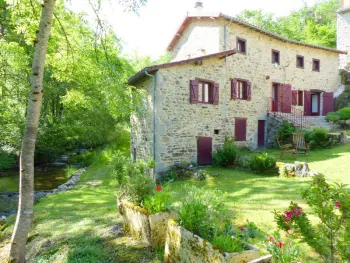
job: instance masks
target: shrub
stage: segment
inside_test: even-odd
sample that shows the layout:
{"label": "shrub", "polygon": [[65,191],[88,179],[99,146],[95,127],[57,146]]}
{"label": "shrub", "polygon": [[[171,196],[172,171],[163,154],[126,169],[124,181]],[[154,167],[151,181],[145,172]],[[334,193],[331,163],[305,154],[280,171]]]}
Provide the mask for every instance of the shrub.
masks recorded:
{"label": "shrub", "polygon": [[336,122],[340,120],[340,116],[339,112],[329,112],[325,118],[327,121],[331,121]]}
{"label": "shrub", "polygon": [[300,256],[300,251],[298,247],[290,239],[286,242],[281,240],[280,234],[276,233],[275,232],[274,236],[269,238],[269,243],[267,247],[267,251],[272,255],[273,262],[286,263],[294,263],[299,262]]}
{"label": "shrub", "polygon": [[4,151],[0,151],[0,169],[5,169],[12,168],[16,163],[16,156],[8,153]]}
{"label": "shrub", "polygon": [[181,179],[190,177],[193,173],[193,170],[196,168],[194,164],[186,162],[182,162],[184,163],[176,164],[173,166],[162,176],[162,180],[164,181],[168,181],[177,179]]}
{"label": "shrub", "polygon": [[231,253],[237,252],[244,251],[244,244],[238,239],[232,238],[231,236],[225,235],[219,235],[214,237],[211,243],[216,246],[222,249],[224,252]]}
{"label": "shrub", "polygon": [[217,149],[213,154],[213,156],[214,164],[223,167],[234,167],[236,164],[238,156],[239,151],[236,145],[231,141],[226,141],[223,146]]}
{"label": "shrub", "polygon": [[142,206],[150,212],[154,214],[170,210],[172,197],[170,192],[168,188],[163,188],[157,185],[156,190],[156,191],[153,196],[149,196],[145,198],[143,203]]}
{"label": "shrub", "polygon": [[261,174],[268,172],[268,171],[273,172],[274,172],[276,165],[276,160],[272,157],[267,154],[268,153],[264,153],[258,154],[260,153],[256,153],[252,155],[250,161],[250,167],[253,172]]}
{"label": "shrub", "polygon": [[341,120],[350,120],[350,107],[346,107],[344,108],[339,111],[339,115]]}
{"label": "shrub", "polygon": [[303,191],[302,196],[308,205],[312,210],[312,216],[318,217],[317,225],[313,225],[309,220],[308,215],[297,203],[292,202],[287,210],[283,213],[279,213],[275,210],[275,220],[279,228],[287,232],[290,237],[301,239],[302,242],[305,242],[319,254],[325,262],[337,262],[336,258],[340,258],[346,262],[350,257],[349,245],[350,239],[350,193],[346,186],[336,183],[331,185],[326,182],[323,175],[313,177],[312,182],[307,189]]}
{"label": "shrub", "polygon": [[178,209],[180,224],[188,230],[200,236],[205,239],[210,240],[213,238],[215,233],[220,226],[222,221],[228,216],[228,211],[225,206],[224,201],[224,196],[222,192],[215,190],[207,190],[199,188],[192,186],[190,187],[186,186],[186,196],[180,205]]}
{"label": "shrub", "polygon": [[281,124],[280,128],[278,129],[276,134],[282,143],[284,144],[292,141],[292,133],[295,132],[296,129],[295,128],[292,124],[287,121],[282,121]]}
{"label": "shrub", "polygon": [[306,141],[308,141],[313,149],[322,148],[329,148],[333,146],[334,146],[334,142],[332,140],[328,135],[328,131],[324,129],[318,128],[316,128],[306,134],[305,139],[306,137]]}

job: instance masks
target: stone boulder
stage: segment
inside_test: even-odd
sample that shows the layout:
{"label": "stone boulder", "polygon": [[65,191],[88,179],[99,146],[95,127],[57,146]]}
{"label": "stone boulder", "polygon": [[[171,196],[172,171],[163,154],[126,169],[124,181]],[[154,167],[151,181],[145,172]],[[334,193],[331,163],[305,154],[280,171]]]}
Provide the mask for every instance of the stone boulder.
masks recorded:
{"label": "stone boulder", "polygon": [[58,187],[58,191],[67,191],[68,189],[68,187],[64,184],[63,184]]}
{"label": "stone boulder", "polygon": [[76,181],[71,179],[69,180],[64,184],[67,186],[71,186],[76,184]]}

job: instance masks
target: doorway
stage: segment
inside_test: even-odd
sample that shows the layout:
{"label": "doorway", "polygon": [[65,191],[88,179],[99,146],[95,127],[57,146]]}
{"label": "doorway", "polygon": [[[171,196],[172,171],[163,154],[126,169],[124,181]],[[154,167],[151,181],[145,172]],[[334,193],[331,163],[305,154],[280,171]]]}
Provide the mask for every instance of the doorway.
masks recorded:
{"label": "doorway", "polygon": [[258,120],[258,147],[265,147],[265,120]]}
{"label": "doorway", "polygon": [[311,115],[314,116],[320,116],[320,93],[312,93],[311,96]]}
{"label": "doorway", "polygon": [[207,165],[212,164],[212,138],[210,137],[198,137],[197,140],[197,161],[198,165]]}

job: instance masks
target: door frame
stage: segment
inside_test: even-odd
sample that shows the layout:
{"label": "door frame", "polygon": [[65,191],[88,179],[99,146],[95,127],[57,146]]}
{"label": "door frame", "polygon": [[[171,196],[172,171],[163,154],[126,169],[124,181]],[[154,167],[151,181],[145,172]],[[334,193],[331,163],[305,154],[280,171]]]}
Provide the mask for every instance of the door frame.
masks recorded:
{"label": "door frame", "polygon": [[281,85],[280,83],[272,82],[272,89],[271,94],[272,112],[278,112],[280,111],[279,107],[281,99],[281,90],[280,92]]}
{"label": "door frame", "polygon": [[[320,97],[321,97],[319,92],[312,92],[311,95],[311,100],[310,104],[311,108],[311,116],[320,116]],[[312,97],[316,95],[317,96],[318,106],[317,112],[313,113],[315,112],[312,112],[313,100],[312,98],[314,98]]]}

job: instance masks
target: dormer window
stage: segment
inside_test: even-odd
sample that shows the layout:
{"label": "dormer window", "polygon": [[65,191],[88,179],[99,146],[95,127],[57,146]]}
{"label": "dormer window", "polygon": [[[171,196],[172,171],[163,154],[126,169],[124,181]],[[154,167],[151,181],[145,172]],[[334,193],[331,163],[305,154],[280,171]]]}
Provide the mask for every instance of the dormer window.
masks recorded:
{"label": "dormer window", "polygon": [[237,48],[236,46],[237,51],[241,53],[246,54],[246,40],[241,38],[237,37]]}

